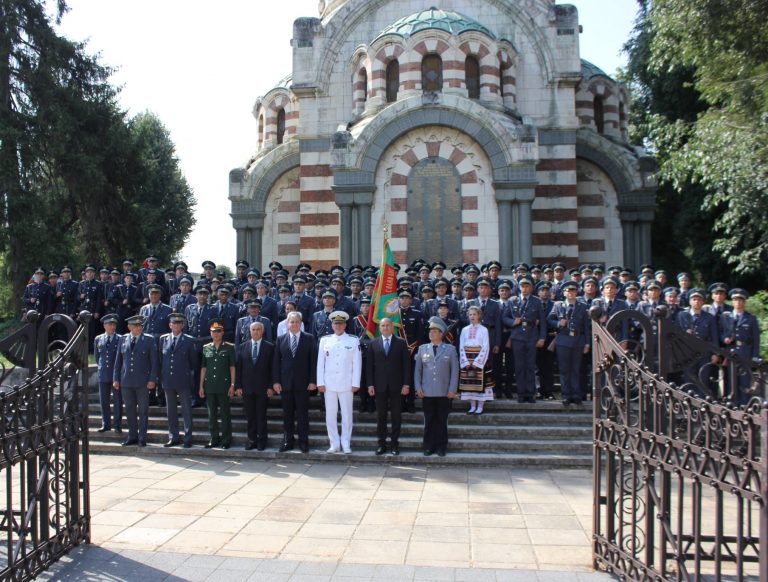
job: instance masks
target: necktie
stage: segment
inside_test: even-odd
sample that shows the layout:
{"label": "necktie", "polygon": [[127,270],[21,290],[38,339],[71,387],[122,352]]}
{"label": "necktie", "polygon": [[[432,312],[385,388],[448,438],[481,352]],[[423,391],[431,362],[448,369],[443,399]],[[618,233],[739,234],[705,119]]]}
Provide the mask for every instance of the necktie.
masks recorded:
{"label": "necktie", "polygon": [[435,358],[437,354],[437,346],[435,345],[431,346],[433,347],[433,351]]}
{"label": "necktie", "polygon": [[174,337],[172,343],[171,351],[174,352],[177,344],[177,337]]}
{"label": "necktie", "polygon": [[156,307],[154,306],[152,306],[150,312],[150,318],[153,319],[154,319],[155,314],[156,310]]}
{"label": "necktie", "polygon": [[388,338],[384,340],[384,347],[385,355],[387,355],[388,357],[390,346],[390,341]]}
{"label": "necktie", "polygon": [[136,343],[136,337],[134,336],[132,336],[131,341],[131,351],[133,351],[135,347]]}
{"label": "necktie", "polygon": [[253,342],[252,351],[252,359],[254,364],[255,364],[258,356],[258,344],[257,342]]}
{"label": "necktie", "polygon": [[298,340],[298,336],[296,335],[292,335],[291,340],[291,348],[292,356],[295,357],[297,349]]}
{"label": "necktie", "polygon": [[111,346],[112,340],[112,337],[110,336],[107,337],[106,346],[107,349],[108,351]]}
{"label": "necktie", "polygon": [[567,313],[567,318],[570,319],[571,319],[573,315],[573,311],[574,307],[573,304],[569,304],[568,306]]}
{"label": "necktie", "polygon": [[485,310],[484,309],[486,305],[486,300],[482,300],[481,305],[481,309]]}
{"label": "necktie", "polygon": [[607,312],[610,313],[612,308],[612,301],[608,301],[607,304]]}

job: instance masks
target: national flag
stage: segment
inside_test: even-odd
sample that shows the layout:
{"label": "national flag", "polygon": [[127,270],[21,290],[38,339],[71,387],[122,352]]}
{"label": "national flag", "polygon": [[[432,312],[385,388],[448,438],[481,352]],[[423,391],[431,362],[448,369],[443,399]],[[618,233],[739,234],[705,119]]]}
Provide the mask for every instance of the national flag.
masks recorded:
{"label": "national flag", "polygon": [[398,296],[397,275],[394,265],[394,261],[388,240],[385,236],[381,266],[376,281],[371,303],[366,330],[367,335],[372,339],[380,335],[378,325],[382,319],[389,318],[395,327],[400,327],[400,310]]}

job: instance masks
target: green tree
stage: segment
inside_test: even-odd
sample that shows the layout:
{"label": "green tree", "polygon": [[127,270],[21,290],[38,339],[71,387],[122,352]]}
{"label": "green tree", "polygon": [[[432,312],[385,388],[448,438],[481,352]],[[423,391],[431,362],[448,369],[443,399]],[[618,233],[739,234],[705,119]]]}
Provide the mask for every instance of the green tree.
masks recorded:
{"label": "green tree", "polygon": [[648,74],[657,79],[686,78],[684,89],[695,91],[704,108],[696,111],[695,119],[683,112],[667,116],[656,106],[648,112],[646,128],[648,141],[658,154],[662,178],[670,183],[678,193],[690,192],[692,185],[700,185],[702,215],[709,213],[713,217],[715,238],[712,250],[725,259],[737,274],[763,274],[768,263],[768,230],[764,227],[768,219],[768,28],[765,24],[765,16],[768,12],[768,0],[696,0],[654,0],[648,7],[643,3],[650,34],[648,45],[650,56],[647,65]]}

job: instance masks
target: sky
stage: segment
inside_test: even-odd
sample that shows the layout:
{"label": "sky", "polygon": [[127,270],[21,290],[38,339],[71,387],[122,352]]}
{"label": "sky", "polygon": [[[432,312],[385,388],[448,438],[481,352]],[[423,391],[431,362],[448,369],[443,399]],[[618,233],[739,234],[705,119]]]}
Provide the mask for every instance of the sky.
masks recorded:
{"label": "sky", "polygon": [[[192,271],[199,270],[203,259],[234,266],[235,234],[229,214],[228,172],[243,165],[256,150],[256,123],[252,115],[253,104],[291,70],[292,22],[300,16],[318,16],[318,0],[292,0],[272,3],[265,0],[226,0],[215,3],[181,0],[67,0],[70,10],[63,18],[59,31],[72,40],[87,41],[87,51],[100,54],[102,63],[116,69],[111,82],[122,87],[120,105],[132,115],[145,111],[155,112],[170,132],[182,169],[197,198],[196,225],[181,255]],[[621,49],[632,28],[637,6],[637,0],[570,0],[578,9],[582,27],[581,56],[611,74],[627,63]]]}

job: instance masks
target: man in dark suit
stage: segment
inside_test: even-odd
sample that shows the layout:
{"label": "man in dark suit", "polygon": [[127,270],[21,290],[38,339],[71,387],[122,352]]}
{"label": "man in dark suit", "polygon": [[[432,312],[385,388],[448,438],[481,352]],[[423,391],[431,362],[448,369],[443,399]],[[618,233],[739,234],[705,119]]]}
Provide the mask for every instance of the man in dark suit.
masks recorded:
{"label": "man in dark suit", "polygon": [[279,450],[282,452],[294,449],[294,432],[298,432],[300,450],[305,453],[309,451],[308,438],[309,428],[308,405],[310,393],[316,390],[317,360],[316,341],[312,335],[301,331],[302,313],[295,311],[288,314],[287,319],[288,332],[278,338],[274,351],[272,371],[273,388],[276,393],[281,394],[284,419],[284,440]]}
{"label": "man in dark suit", "polygon": [[184,448],[190,448],[192,444],[192,411],[191,400],[195,377],[195,373],[198,367],[198,351],[192,336],[182,333],[185,321],[184,314],[174,313],[169,316],[171,332],[162,336],[159,340],[161,380],[162,388],[165,394],[169,429],[168,430],[169,439],[164,446],[169,448],[180,444],[177,407],[177,396],[181,406],[184,425]]}
{"label": "man in dark suit", "polygon": [[274,393],[271,381],[272,377],[272,367],[274,355],[274,344],[264,339],[266,325],[272,326],[270,322],[254,321],[249,326],[251,340],[239,344],[236,356],[236,395],[243,398],[244,408],[247,420],[247,442],[244,450],[252,450],[255,446],[260,452],[266,448],[268,440],[267,429],[267,408],[268,400]]}
{"label": "man in dark suit", "polygon": [[129,430],[128,438],[121,444],[125,446],[137,444],[141,447],[146,446],[148,419],[148,404],[149,392],[155,389],[158,377],[158,357],[155,339],[143,332],[143,316],[135,315],[126,320],[130,332],[123,337],[118,350],[114,369],[113,388],[121,391]]}
{"label": "man in dark suit", "polygon": [[391,411],[392,424],[391,437],[391,450],[393,455],[399,455],[399,439],[401,427],[402,401],[400,396],[407,396],[410,391],[411,377],[411,369],[408,346],[404,340],[394,335],[394,326],[390,319],[384,318],[379,323],[380,336],[370,343],[366,360],[366,375],[369,395],[376,398],[378,448],[375,454],[380,455],[386,453],[387,421],[387,410]]}

